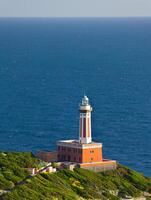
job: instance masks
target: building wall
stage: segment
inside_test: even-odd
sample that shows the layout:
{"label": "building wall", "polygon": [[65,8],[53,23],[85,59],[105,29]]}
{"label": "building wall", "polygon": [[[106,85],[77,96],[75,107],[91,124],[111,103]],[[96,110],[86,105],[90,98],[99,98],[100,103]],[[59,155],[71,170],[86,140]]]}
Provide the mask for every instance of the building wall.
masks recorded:
{"label": "building wall", "polygon": [[102,161],[102,149],[101,147],[97,148],[90,148],[84,149],[74,148],[68,147],[58,146],[58,161],[67,161],[81,163],[85,163],[98,162]]}
{"label": "building wall", "polygon": [[102,161],[102,147],[98,147],[100,148],[93,148],[83,149],[82,152],[82,163],[85,163],[98,162]]}
{"label": "building wall", "polygon": [[81,163],[82,161],[82,151],[81,149],[68,147],[58,146],[58,161],[63,161],[76,162]]}

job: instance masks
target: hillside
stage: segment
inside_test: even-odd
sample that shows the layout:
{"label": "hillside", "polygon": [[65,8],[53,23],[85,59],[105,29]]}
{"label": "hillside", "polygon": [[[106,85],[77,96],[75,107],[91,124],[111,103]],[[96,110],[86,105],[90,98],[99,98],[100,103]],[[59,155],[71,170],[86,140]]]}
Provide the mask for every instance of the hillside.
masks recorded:
{"label": "hillside", "polygon": [[[138,197],[146,195],[146,199],[151,199],[149,196],[151,192],[151,179],[143,176],[143,175],[126,167],[119,165],[117,170],[105,172],[97,173],[92,172],[82,169],[76,169],[72,171],[65,169],[55,173],[42,173],[35,176],[31,178],[28,178],[29,174],[26,168],[28,167],[39,166],[43,164],[41,161],[36,158],[30,153],[6,153],[0,152],[0,190],[6,192],[6,194],[1,195],[0,199],[9,200],[31,200],[46,200],[50,199],[59,200],[63,199],[67,200],[82,199],[99,199],[103,200],[108,199],[114,200],[129,197]],[[17,185],[18,182],[25,179],[25,184]]]}

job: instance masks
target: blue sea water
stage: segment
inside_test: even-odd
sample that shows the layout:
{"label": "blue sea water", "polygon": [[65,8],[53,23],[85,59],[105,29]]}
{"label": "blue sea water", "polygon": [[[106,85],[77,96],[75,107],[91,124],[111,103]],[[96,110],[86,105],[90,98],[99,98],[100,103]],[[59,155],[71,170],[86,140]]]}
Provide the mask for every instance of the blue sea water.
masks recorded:
{"label": "blue sea water", "polygon": [[23,151],[37,151],[42,149],[49,150],[55,149],[57,140],[66,139],[78,138],[78,105],[84,93],[87,94],[93,107],[92,120],[92,129],[93,139],[103,143],[104,157],[118,160],[121,163],[139,171],[151,177],[151,18],[103,19],[97,19],[0,19],[0,150]]}

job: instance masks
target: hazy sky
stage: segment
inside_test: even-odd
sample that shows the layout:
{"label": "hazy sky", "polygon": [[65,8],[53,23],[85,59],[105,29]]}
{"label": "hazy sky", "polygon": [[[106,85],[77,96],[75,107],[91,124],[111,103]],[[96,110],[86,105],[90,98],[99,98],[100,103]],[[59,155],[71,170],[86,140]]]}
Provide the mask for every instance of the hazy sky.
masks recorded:
{"label": "hazy sky", "polygon": [[7,17],[11,17],[9,16],[16,17],[90,17],[109,16],[107,17],[114,16],[151,16],[151,0],[0,0],[0,16]]}

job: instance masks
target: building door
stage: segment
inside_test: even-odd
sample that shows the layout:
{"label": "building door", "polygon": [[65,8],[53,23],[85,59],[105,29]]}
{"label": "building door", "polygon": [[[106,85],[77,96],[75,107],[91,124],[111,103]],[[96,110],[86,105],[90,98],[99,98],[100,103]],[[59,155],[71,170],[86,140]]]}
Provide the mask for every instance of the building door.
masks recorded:
{"label": "building door", "polygon": [[70,156],[68,156],[68,161],[70,161]]}

